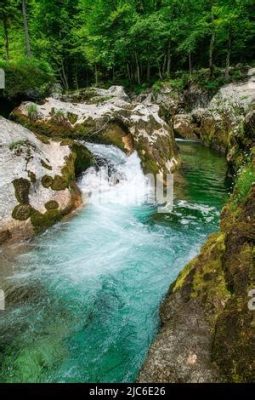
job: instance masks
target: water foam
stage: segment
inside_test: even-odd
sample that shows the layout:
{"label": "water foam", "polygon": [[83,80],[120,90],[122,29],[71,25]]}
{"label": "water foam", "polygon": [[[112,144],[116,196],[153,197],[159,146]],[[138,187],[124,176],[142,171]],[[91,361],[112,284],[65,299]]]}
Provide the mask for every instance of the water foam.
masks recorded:
{"label": "water foam", "polygon": [[104,164],[99,167],[92,167],[87,170],[80,181],[79,185],[82,191],[87,197],[89,202],[95,204],[117,204],[122,206],[133,205],[140,205],[149,201],[152,191],[150,181],[143,173],[141,166],[141,162],[136,152],[128,156],[119,149],[113,146],[100,145],[96,144],[86,143],[87,148]]}

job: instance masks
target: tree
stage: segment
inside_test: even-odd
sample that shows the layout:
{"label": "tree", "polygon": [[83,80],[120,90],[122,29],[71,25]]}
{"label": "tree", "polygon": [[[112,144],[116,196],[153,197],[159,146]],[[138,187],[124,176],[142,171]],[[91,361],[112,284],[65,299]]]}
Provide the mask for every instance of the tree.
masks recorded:
{"label": "tree", "polygon": [[250,21],[249,16],[249,11],[248,7],[251,2],[243,0],[220,0],[216,9],[218,18],[217,19],[217,25],[218,29],[219,39],[220,46],[226,49],[225,52],[226,56],[225,63],[225,76],[228,80],[229,75],[232,51],[234,50],[237,51],[243,50],[247,41],[254,33],[254,24]]}
{"label": "tree", "polygon": [[75,73],[74,58],[75,60],[75,45],[73,35],[73,27],[76,20],[77,8],[78,0],[38,0],[35,5],[34,9],[32,29],[33,29],[35,54],[39,57],[42,52],[43,52],[45,58],[47,58],[53,66],[65,89],[69,88],[71,79]]}
{"label": "tree", "polygon": [[[97,86],[101,80],[134,84],[141,84],[155,80],[169,78],[174,71],[187,70],[192,74],[195,68],[208,67],[213,78],[214,65],[225,66],[225,76],[229,78],[231,62],[247,62],[253,60],[255,29],[255,13],[254,0],[82,0],[0,0],[0,47],[0,54],[5,59],[18,60],[25,56],[32,64],[33,58],[49,62],[65,89],[82,87],[94,82]],[[252,51],[246,52],[248,46]]]}
{"label": "tree", "polygon": [[27,0],[22,0],[22,7],[23,21],[24,27],[25,41],[26,55],[31,58],[32,54],[30,40],[29,30],[28,25],[28,21],[27,4]]}
{"label": "tree", "polygon": [[4,37],[5,55],[7,60],[11,59],[10,58],[9,41],[9,30],[12,23],[16,20],[17,16],[17,1],[15,0],[1,0],[0,3],[0,20],[2,21],[3,27]]}

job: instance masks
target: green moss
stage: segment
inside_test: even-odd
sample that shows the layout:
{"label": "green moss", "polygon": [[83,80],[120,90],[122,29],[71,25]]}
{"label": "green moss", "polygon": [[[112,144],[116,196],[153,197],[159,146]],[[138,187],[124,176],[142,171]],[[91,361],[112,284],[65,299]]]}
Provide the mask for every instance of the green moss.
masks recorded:
{"label": "green moss", "polygon": [[36,183],[36,177],[35,173],[31,172],[33,171],[28,171],[28,176],[32,184],[33,182],[33,184]]}
{"label": "green moss", "polygon": [[62,176],[66,183],[67,188],[71,182],[75,180],[75,168],[76,154],[72,152],[68,157],[65,157],[65,164],[61,171],[62,172]]}
{"label": "green moss", "polygon": [[53,178],[51,176],[47,175],[46,175],[44,176],[43,177],[41,181],[43,186],[43,187],[48,188],[50,188],[53,182]]}
{"label": "green moss", "polygon": [[51,188],[52,190],[59,191],[64,190],[69,187],[71,182],[75,180],[75,168],[74,166],[76,158],[76,154],[71,152],[70,156],[65,158],[65,164],[61,171],[62,175],[56,175],[53,177],[46,175],[42,178],[42,185],[46,188]]}
{"label": "green moss", "polygon": [[42,143],[47,145],[50,144],[50,141],[46,136],[38,134],[37,132],[36,135],[36,136]]}
{"label": "green moss", "polygon": [[53,120],[57,123],[60,123],[65,122],[65,114],[63,110],[55,110],[54,115],[53,113],[52,120]]}
{"label": "green moss", "polygon": [[61,119],[54,119],[45,121],[43,120],[31,120],[26,116],[21,113],[17,108],[10,115],[12,119],[24,126],[28,129],[36,133],[39,140],[46,144],[49,144],[49,140],[45,139],[45,137],[50,137],[54,138],[58,137],[63,138],[70,137],[74,137],[76,136],[73,128],[71,127],[69,122],[63,118]]}
{"label": "green moss", "polygon": [[71,124],[73,125],[77,122],[78,118],[78,115],[74,114],[75,113],[68,112],[67,117]]}
{"label": "green moss", "polygon": [[49,210],[45,213],[43,214],[36,210],[32,210],[31,215],[31,222],[34,228],[35,233],[40,233],[46,230],[53,225],[61,220],[62,216],[63,216],[61,212],[57,210]]}
{"label": "green moss", "polygon": [[94,165],[95,161],[93,156],[91,152],[85,147],[82,145],[78,143],[73,143],[71,147],[72,150],[75,154],[76,155],[74,163],[75,172],[76,176],[78,176],[84,171],[91,166]]}
{"label": "green moss", "polygon": [[57,191],[65,190],[68,186],[68,183],[65,178],[59,175],[56,175],[53,180],[51,184],[51,189]]}
{"label": "green moss", "polygon": [[29,202],[29,194],[30,186],[31,184],[29,180],[22,178],[18,179],[17,179],[12,182],[14,186],[15,191],[15,195],[18,202],[22,204],[28,204]]}
{"label": "green moss", "polygon": [[200,255],[189,263],[179,275],[176,281],[172,286],[171,291],[173,293],[179,291],[190,300],[196,299],[202,304],[206,314],[207,319],[211,326],[214,324],[231,295],[228,288],[222,261],[226,249],[225,244],[225,235],[221,233],[217,233],[210,236],[207,242],[202,249]]}
{"label": "green moss", "polygon": [[55,210],[59,208],[59,205],[57,201],[51,200],[53,201],[50,201],[45,204],[45,208],[49,211],[50,210]]}
{"label": "green moss", "polygon": [[144,173],[147,174],[152,173],[153,175],[157,175],[159,172],[159,168],[155,160],[149,159],[145,157],[142,157],[142,165]]}
{"label": "green moss", "polygon": [[31,143],[27,140],[19,140],[14,142],[13,142],[9,145],[9,149],[12,151],[21,151],[23,146],[29,146],[30,144]]}
{"label": "green moss", "polygon": [[49,165],[43,160],[41,160],[41,163],[43,167],[49,170],[52,170],[52,167]]}
{"label": "green moss", "polygon": [[228,296],[228,292],[226,288],[224,274],[221,259],[225,251],[225,234],[213,234],[210,238],[204,247],[203,247],[201,256],[198,260],[199,268],[196,268],[195,273],[193,278],[192,297],[196,297],[206,293],[207,297],[212,299],[218,296],[219,299],[225,296]]}
{"label": "green moss", "polygon": [[74,142],[73,141],[72,139],[67,138],[62,140],[61,141],[60,145],[63,146],[72,146]]}
{"label": "green moss", "polygon": [[156,161],[152,156],[150,153],[150,149],[149,144],[147,139],[143,138],[141,138],[141,140],[137,143],[136,144],[136,149],[138,153],[141,160],[141,164],[143,169],[144,174],[150,174],[157,175],[159,172],[159,166],[158,166]]}
{"label": "green moss", "polygon": [[13,211],[12,214],[12,218],[17,220],[24,221],[28,220],[30,218],[32,210],[31,206],[27,204],[21,204],[17,206],[16,206]]}
{"label": "green moss", "polygon": [[255,185],[255,163],[251,162],[243,168],[236,182],[233,200],[234,205],[241,204],[246,200],[251,188],[254,183]]}
{"label": "green moss", "polygon": [[108,129],[107,131],[103,133],[103,138],[102,138],[105,144],[111,144],[119,148],[124,151],[124,144],[122,140],[122,136],[118,129],[116,128],[117,129],[111,128],[113,129]]}
{"label": "green moss", "polygon": [[185,266],[185,267],[181,272],[177,278],[172,288],[172,292],[174,292],[182,288],[184,285],[188,276],[194,267],[196,262],[196,259],[193,260]]}
{"label": "green moss", "polygon": [[38,108],[36,104],[35,104],[32,103],[27,106],[27,111],[29,119],[33,121],[33,120],[37,120],[38,116]]}
{"label": "green moss", "polygon": [[255,356],[254,317],[254,314],[247,309],[247,297],[243,295],[241,296],[236,296],[229,300],[223,312],[217,320],[212,350],[212,361],[216,363],[219,369],[222,379],[226,382],[243,383],[254,382]]}

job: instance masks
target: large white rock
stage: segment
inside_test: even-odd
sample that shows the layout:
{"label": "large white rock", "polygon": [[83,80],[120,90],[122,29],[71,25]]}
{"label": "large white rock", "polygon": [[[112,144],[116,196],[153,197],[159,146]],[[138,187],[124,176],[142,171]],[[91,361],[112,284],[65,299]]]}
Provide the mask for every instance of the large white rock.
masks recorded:
{"label": "large white rock", "polygon": [[233,83],[226,85],[220,89],[218,93],[214,96],[209,105],[208,109],[214,111],[222,112],[225,111],[232,112],[235,114],[239,112],[244,113],[248,111],[251,104],[255,103],[255,81],[253,72],[252,68],[248,73],[248,78],[245,82],[237,83]]}
{"label": "large white rock", "polygon": [[177,148],[175,144],[172,128],[159,116],[159,106],[150,102],[142,103],[129,100],[122,87],[114,86],[107,90],[92,88],[76,93],[70,94],[61,100],[50,97],[46,99],[44,105],[36,105],[28,102],[22,103],[20,107],[13,112],[19,121],[20,115],[30,120],[30,124],[34,124],[29,115],[29,110],[36,108],[37,112],[36,121],[36,125],[41,124],[43,128],[47,130],[50,125],[51,134],[61,128],[61,118],[63,123],[62,128],[65,130],[62,136],[67,136],[71,133],[74,138],[76,134],[80,137],[85,136],[87,140],[99,140],[109,133],[109,128],[111,131],[111,137],[116,137],[118,131],[123,136],[130,134],[140,155],[145,170],[149,169],[148,165],[153,165],[153,169],[161,173],[167,173],[172,171],[179,161]]}
{"label": "large white rock", "polygon": [[[8,230],[15,235],[16,230],[22,232],[22,236],[30,236],[32,229],[30,220],[24,221],[19,221],[12,218],[12,213],[14,209],[19,203],[15,195],[15,191],[13,181],[22,178],[30,181],[29,200],[29,204],[35,209],[42,213],[46,212],[45,204],[50,201],[54,200],[58,202],[60,210],[66,208],[71,201],[71,195],[68,189],[57,191],[45,188],[42,184],[41,180],[45,175],[53,177],[57,175],[61,175],[61,171],[66,163],[66,157],[70,156],[71,151],[68,146],[63,146],[59,142],[51,141],[47,144],[42,143],[32,132],[22,126],[0,117],[0,232]],[[52,169],[45,168],[46,165]]]}

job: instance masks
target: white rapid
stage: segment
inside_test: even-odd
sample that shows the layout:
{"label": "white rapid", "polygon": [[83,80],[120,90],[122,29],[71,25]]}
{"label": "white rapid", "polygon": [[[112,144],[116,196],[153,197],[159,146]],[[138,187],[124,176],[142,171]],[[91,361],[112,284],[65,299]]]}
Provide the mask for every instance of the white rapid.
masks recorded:
{"label": "white rapid", "polygon": [[79,183],[80,187],[87,197],[89,202],[95,205],[105,205],[108,207],[111,203],[123,207],[133,205],[140,205],[150,201],[152,189],[150,185],[150,180],[145,177],[142,170],[140,160],[136,152],[129,156],[125,155],[121,150],[113,146],[109,146],[86,143],[86,145],[92,153],[96,156],[98,166],[88,169]]}

